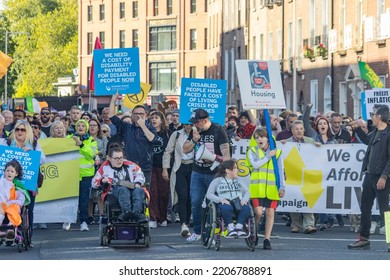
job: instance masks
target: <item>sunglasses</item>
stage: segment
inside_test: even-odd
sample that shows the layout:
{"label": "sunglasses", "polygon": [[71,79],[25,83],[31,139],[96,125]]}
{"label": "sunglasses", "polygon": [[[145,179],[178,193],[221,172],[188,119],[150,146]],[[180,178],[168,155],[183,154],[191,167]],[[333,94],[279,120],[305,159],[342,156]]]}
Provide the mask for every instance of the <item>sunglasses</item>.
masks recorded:
{"label": "sunglasses", "polygon": [[26,129],[24,128],[15,128],[15,132],[26,132]]}
{"label": "sunglasses", "polygon": [[41,112],[41,115],[50,115],[50,113],[48,112]]}
{"label": "sunglasses", "polygon": [[35,125],[30,126],[34,129],[39,129],[39,126]]}
{"label": "sunglasses", "polygon": [[107,130],[102,130],[102,133],[107,133],[109,131]]}

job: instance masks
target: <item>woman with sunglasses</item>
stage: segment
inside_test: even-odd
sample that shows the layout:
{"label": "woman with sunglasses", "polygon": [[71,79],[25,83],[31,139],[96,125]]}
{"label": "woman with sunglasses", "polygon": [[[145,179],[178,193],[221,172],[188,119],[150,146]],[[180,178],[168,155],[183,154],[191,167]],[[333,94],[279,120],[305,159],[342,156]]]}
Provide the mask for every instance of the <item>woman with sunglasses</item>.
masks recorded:
{"label": "woman with sunglasses", "polygon": [[39,139],[43,139],[47,138],[46,134],[42,131],[42,127],[41,123],[37,120],[33,120],[30,124],[33,131],[34,137],[39,140]]}
{"label": "woman with sunglasses", "polygon": [[101,124],[101,131],[102,135],[106,137],[109,140],[111,137],[111,130],[108,124]]}
{"label": "woman with sunglasses", "polygon": [[[13,147],[22,149],[24,152],[28,152],[30,150],[35,150],[41,152],[40,165],[46,164],[46,158],[37,140],[34,136],[33,131],[28,121],[24,120],[17,120],[14,127],[9,136],[8,139],[0,138],[0,145]],[[34,213],[35,197],[38,193],[38,189],[39,185],[37,181],[37,186],[36,191],[29,191],[31,202],[27,207],[29,211],[28,214],[29,218],[30,232],[31,238],[33,233],[33,221]]]}

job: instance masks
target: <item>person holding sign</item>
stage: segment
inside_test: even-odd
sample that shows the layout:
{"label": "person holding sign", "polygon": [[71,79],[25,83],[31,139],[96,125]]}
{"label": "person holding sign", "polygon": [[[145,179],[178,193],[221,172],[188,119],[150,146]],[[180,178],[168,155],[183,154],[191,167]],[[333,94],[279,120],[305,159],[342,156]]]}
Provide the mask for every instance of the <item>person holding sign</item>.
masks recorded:
{"label": "person holding sign", "polygon": [[110,119],[117,129],[117,133],[123,137],[125,154],[125,158],[135,163],[141,167],[145,177],[145,184],[150,185],[153,163],[153,157],[154,153],[153,149],[153,145],[158,143],[156,135],[156,131],[148,122],[145,108],[141,105],[135,106],[132,112],[132,123],[125,122],[115,115],[115,102],[119,95],[118,93],[113,95],[109,107],[109,115]]}
{"label": "person holding sign", "polygon": [[[34,137],[32,129],[28,121],[24,120],[18,120],[15,124],[14,128],[10,134],[8,139],[0,139],[0,145],[14,147],[22,149],[24,152],[28,152],[30,150],[35,150],[40,152],[40,165],[46,164],[46,158],[43,152],[41,147],[37,141]],[[35,197],[38,192],[36,187],[36,191],[28,191],[31,200],[29,205],[27,206],[29,211],[28,213],[29,217],[30,232],[31,238],[33,231],[33,223],[34,213]],[[36,185],[38,188],[38,181]]]}
{"label": "person holding sign", "polygon": [[389,204],[390,186],[390,180],[387,179],[390,177],[390,127],[388,123],[390,116],[389,107],[386,105],[375,105],[373,110],[372,119],[375,129],[368,134],[366,138],[362,137],[363,142],[368,144],[367,150],[364,157],[362,165],[362,173],[366,173],[363,183],[363,191],[361,197],[361,202],[360,206],[361,210],[360,237],[356,242],[348,245],[348,249],[370,249],[370,233],[372,208],[376,197],[379,208],[380,214],[383,218],[385,212],[390,210]]}
{"label": "person holding sign", "polygon": [[[202,203],[204,200],[206,193],[211,182],[215,178],[216,169],[213,169],[214,165],[210,159],[212,158],[216,161],[222,161],[230,159],[230,149],[228,137],[224,128],[218,124],[211,122],[209,116],[208,112],[202,109],[195,109],[192,113],[191,119],[188,121],[194,124],[195,128],[183,145],[183,151],[186,155],[195,149],[195,160],[193,166],[193,171],[191,175],[190,192],[194,229],[193,234],[186,240],[192,242],[200,240],[202,211],[203,213]],[[199,150],[204,152],[198,153]]]}
{"label": "person holding sign", "polygon": [[[249,188],[256,217],[256,224],[259,224],[264,206],[266,209],[266,221],[263,248],[267,250],[271,249],[270,239],[273,225],[274,223],[274,215],[280,198],[284,197],[285,192],[284,173],[283,161],[281,155],[281,149],[276,149],[271,151],[267,131],[264,127],[255,129],[253,136],[257,145],[249,149],[246,154],[247,164],[251,169],[250,187]],[[276,186],[276,179],[274,171],[274,165],[272,160],[272,156],[276,156],[279,173],[279,178],[280,186]]]}
{"label": "person holding sign", "polygon": [[[29,197],[28,192],[24,189],[14,184],[14,179],[22,179],[23,172],[22,168],[20,164],[17,160],[12,160],[6,164],[4,174],[0,180],[0,226],[2,225],[5,218],[7,216],[9,223],[16,227],[22,223],[21,214],[20,216],[22,205],[27,205],[30,200]],[[8,239],[13,239],[15,236],[15,229],[9,229],[6,234]],[[5,233],[0,231],[0,235],[5,235]]]}

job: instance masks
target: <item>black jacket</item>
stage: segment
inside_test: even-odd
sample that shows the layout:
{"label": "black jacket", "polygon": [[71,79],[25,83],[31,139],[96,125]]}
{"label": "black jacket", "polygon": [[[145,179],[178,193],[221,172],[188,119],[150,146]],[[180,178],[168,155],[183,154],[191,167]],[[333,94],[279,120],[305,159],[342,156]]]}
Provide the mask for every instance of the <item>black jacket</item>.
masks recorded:
{"label": "black jacket", "polygon": [[[367,150],[365,156],[363,160],[362,168],[362,172],[366,172],[372,175],[378,175],[383,176],[387,178],[390,176],[390,126],[387,126],[383,131],[378,139],[374,142],[375,135],[378,129],[374,129],[373,131],[366,135],[363,130],[359,126],[355,131],[364,144],[368,144]],[[374,155],[375,161],[370,163],[370,169],[368,169],[369,157],[371,152],[375,153]]]}

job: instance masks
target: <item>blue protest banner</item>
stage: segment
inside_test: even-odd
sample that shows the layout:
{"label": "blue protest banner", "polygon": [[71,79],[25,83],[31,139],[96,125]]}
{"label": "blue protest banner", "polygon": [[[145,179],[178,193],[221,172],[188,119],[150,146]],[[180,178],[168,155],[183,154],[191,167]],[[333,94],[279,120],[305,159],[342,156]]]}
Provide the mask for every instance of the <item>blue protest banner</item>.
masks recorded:
{"label": "blue protest banner", "polygon": [[194,78],[182,78],[181,82],[180,111],[180,123],[187,123],[191,117],[192,111],[200,108],[206,110],[209,114],[211,121],[225,126],[226,99],[227,80],[196,79]]}
{"label": "blue protest banner", "polygon": [[41,151],[30,150],[27,152],[25,152],[21,149],[8,146],[0,146],[0,176],[4,175],[4,170],[7,163],[14,159],[18,161],[21,165],[23,169],[23,177],[21,181],[24,186],[27,190],[36,191],[37,189],[38,173],[39,171]]}
{"label": "blue protest banner", "polygon": [[139,48],[122,48],[120,49],[95,49],[93,54],[94,72],[95,95],[112,95],[118,92],[120,94],[139,94],[140,90],[140,76],[139,53]]}

